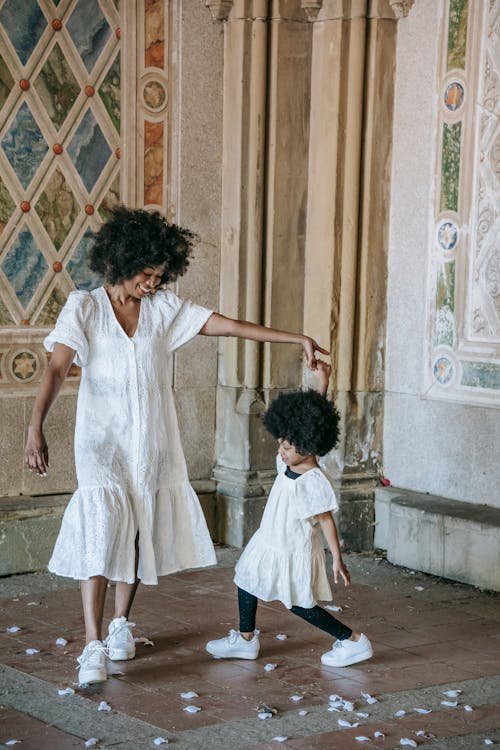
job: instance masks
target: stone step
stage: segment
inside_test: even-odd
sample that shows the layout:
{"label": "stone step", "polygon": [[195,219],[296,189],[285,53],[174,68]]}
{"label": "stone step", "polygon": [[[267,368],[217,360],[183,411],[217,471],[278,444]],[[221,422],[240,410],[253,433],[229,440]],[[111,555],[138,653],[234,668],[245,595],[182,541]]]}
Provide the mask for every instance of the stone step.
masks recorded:
{"label": "stone step", "polygon": [[392,563],[491,590],[500,591],[500,509],[397,488],[378,488],[375,493],[375,547],[387,550],[387,559]]}

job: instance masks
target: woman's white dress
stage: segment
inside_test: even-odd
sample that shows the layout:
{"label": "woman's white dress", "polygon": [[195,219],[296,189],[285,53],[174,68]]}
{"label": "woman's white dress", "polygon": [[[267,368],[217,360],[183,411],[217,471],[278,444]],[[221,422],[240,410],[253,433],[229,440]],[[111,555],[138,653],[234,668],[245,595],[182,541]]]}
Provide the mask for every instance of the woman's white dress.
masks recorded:
{"label": "woman's white dress", "polygon": [[277,460],[277,477],[273,485],[265,508],[260,526],[248,543],[236,565],[234,581],[238,587],[265,601],[281,600],[288,609],[295,605],[307,608],[313,607],[319,601],[332,600],[332,594],[326,573],[323,537],[316,515],[324,512],[338,510],[338,505],[330,479],[320,467],[312,469],[295,479],[285,476],[286,466],[278,455]]}
{"label": "woman's white dress", "polygon": [[190,485],[179,433],[171,385],[170,359],[173,352],[196,335],[211,315],[211,311],[179,298],[172,291],[159,291],[151,298],[142,298],[136,334],[129,338],[117,321],[106,291],[102,287],[89,292],[77,291],[70,294],[53,330],[43,343],[50,352],[58,341],[76,350],[75,363],[83,367],[78,397],[75,433],[75,458],[78,488],[67,506],[48,569],[56,574],[83,580],[100,574],[111,580],[132,583],[135,579],[135,541],[138,532],[139,558],[138,577],[146,584],[156,584],[158,576],[189,568],[216,564],[215,554],[198,498]]}

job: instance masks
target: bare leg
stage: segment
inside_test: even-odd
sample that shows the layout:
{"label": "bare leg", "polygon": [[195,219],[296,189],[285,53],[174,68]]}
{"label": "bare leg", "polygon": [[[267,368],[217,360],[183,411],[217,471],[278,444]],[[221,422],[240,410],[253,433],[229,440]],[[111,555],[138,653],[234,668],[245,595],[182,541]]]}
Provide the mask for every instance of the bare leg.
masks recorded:
{"label": "bare leg", "polygon": [[101,640],[101,635],[104,607],[108,580],[102,576],[96,576],[80,582],[80,586],[86,634],[86,645],[94,640]]}
{"label": "bare leg", "polygon": [[117,582],[115,590],[115,609],[113,619],[123,616],[128,620],[131,607],[140,581],[138,579],[132,584],[128,584],[124,582]]}
{"label": "bare leg", "polygon": [[138,545],[139,535],[137,534],[135,542],[135,580],[133,584],[128,584],[124,582],[117,582],[115,590],[115,609],[113,619],[123,616],[128,620],[133,601],[140,581],[137,576],[139,551]]}

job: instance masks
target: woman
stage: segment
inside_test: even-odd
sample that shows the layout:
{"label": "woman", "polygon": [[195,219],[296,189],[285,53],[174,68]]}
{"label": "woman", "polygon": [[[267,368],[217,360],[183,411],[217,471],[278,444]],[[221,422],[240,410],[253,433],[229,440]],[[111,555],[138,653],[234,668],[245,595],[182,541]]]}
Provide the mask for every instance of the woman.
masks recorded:
{"label": "woman", "polygon": [[[91,268],[103,276],[105,285],[90,292],[71,292],[54,329],[43,342],[52,355],[35,402],[25,453],[26,467],[44,477],[50,464],[42,426],[73,361],[82,368],[75,432],[75,457],[78,487],[67,507],[49,566],[50,571],[80,580],[87,643],[79,660],[79,684],[106,681],[106,656],[113,660],[128,659],[136,655],[129,616],[138,583],[157,584],[157,576],[180,570],[215,564],[216,558],[199,502],[189,483],[171,391],[169,361],[173,352],[199,333],[210,336],[237,336],[258,341],[295,343],[303,346],[309,367],[315,369],[315,350],[328,353],[307,336],[279,331],[243,321],[234,320],[179,298],[164,286],[186,271],[194,240],[192,232],[168,223],[160,214],[118,207],[96,234],[90,257]],[[107,581],[116,581],[114,615],[103,643],[101,633]]]}

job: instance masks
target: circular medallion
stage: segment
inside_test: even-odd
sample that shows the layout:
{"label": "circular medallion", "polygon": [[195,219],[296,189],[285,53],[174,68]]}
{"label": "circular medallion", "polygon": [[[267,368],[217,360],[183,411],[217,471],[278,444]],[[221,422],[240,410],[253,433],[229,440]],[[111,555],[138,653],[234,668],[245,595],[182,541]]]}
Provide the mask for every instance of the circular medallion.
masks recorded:
{"label": "circular medallion", "polygon": [[465,94],[464,86],[459,81],[452,81],[446,87],[444,95],[444,102],[445,106],[450,112],[455,112],[463,105]]}
{"label": "circular medallion", "polygon": [[450,358],[444,355],[440,355],[435,361],[433,367],[433,375],[436,382],[440,385],[444,386],[448,385],[453,378],[454,374],[454,367]]}
{"label": "circular medallion", "polygon": [[145,85],[143,91],[143,99],[145,104],[150,110],[157,111],[161,109],[165,104],[167,98],[165,89],[162,83],[161,83],[156,80],[152,80]]}
{"label": "circular medallion", "polygon": [[438,224],[437,229],[437,242],[441,250],[447,253],[453,252],[459,240],[459,229],[457,224],[453,221],[449,219],[445,219]]}
{"label": "circular medallion", "polygon": [[28,350],[25,350],[17,353],[12,359],[11,372],[15,379],[23,382],[27,382],[31,380],[36,376],[39,369],[39,363],[38,356],[34,353]]}

